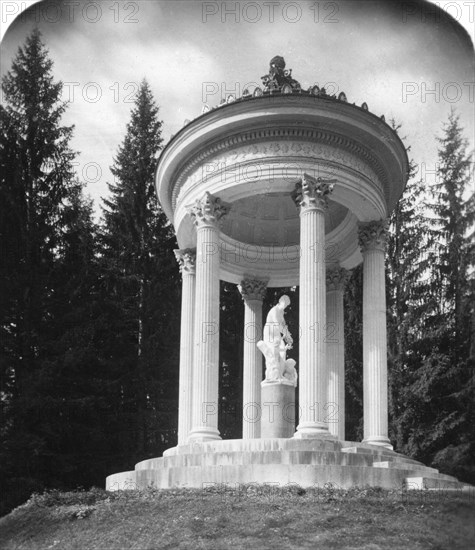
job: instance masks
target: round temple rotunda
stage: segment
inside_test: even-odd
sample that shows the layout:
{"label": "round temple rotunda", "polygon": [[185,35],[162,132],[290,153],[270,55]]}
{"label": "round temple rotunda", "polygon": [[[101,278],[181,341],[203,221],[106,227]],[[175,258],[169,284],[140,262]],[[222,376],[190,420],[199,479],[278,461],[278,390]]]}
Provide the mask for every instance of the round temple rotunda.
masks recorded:
{"label": "round temple rotunda", "polygon": [[283,93],[276,91],[250,95],[226,103],[202,115],[188,124],[170,141],[161,154],[156,175],[157,192],[162,208],[173,223],[180,248],[196,248],[197,232],[188,207],[209,192],[231,208],[220,224],[219,246],[221,251],[220,278],[238,284],[244,273],[267,279],[269,286],[288,286],[299,283],[300,218],[292,197],[296,182],[305,174],[320,182],[330,182],[334,187],[328,197],[324,215],[326,261],[350,269],[362,262],[357,227],[359,222],[385,219],[394,207],[404,188],[407,178],[408,162],[405,148],[396,132],[381,119],[365,109],[325,95],[318,91]]}
{"label": "round temple rotunda", "polygon": [[[385,284],[385,249],[388,218],[405,188],[409,166],[406,149],[394,129],[363,105],[349,104],[344,93],[335,98],[316,86],[305,91],[285,67],[284,59],[278,56],[272,60],[262,88],[228,99],[185,125],[165,146],[158,160],[155,183],[160,204],[175,230],[179,248],[176,252],[182,275],[182,296],[178,428],[178,445],[164,453],[164,457],[142,461],[132,471],[108,476],[107,488],[144,487],[153,482],[156,487],[190,486],[199,487],[206,483],[298,483],[304,486],[332,482],[346,488],[355,485],[377,485],[389,487],[421,475],[438,481],[435,472],[394,452],[388,437],[387,358]],[[256,406],[262,414],[243,418],[243,437],[239,440],[222,440],[218,428],[220,279],[237,285],[242,295],[246,326],[263,327],[262,302],[267,287],[299,286],[299,356],[297,360],[299,403],[298,421],[284,435],[269,437],[269,418],[265,428],[261,422],[269,388],[263,380],[263,357],[254,339],[244,337],[243,404]],[[344,419],[344,327],[343,292],[350,270],[363,262],[363,372],[364,442],[346,442]],[[293,385],[284,380],[275,380],[271,389],[278,397],[279,384]],[[327,327],[331,326],[333,338],[328,338]],[[277,403],[278,414],[286,404]]]}

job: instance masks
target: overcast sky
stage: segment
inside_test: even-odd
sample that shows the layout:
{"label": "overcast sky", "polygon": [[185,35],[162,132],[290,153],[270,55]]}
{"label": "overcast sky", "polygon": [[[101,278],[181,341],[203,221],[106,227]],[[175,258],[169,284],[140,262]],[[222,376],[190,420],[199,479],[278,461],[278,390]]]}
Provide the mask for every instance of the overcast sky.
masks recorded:
{"label": "overcast sky", "polygon": [[437,15],[430,4],[384,0],[268,2],[239,1],[235,2],[151,0],[90,2],[85,0],[49,1],[34,5],[13,23],[2,40],[1,74],[9,70],[12,58],[33,27],[39,26],[54,63],[54,76],[65,84],[64,98],[72,101],[63,122],[75,125],[74,149],[80,152],[78,172],[88,184],[87,191],[97,201],[108,193],[106,182],[112,180],[109,170],[114,155],[124,136],[135,90],[144,77],[148,80],[160,109],[165,142],[182,127],[184,122],[201,114],[203,104],[215,105],[228,94],[240,95],[245,84],[259,84],[273,56],[282,55],[304,88],[316,83],[334,92],[345,91],[349,102],[361,105],[365,100],[373,113],[395,119],[403,125],[400,133],[412,147],[411,156],[420,165],[425,162],[427,184],[433,183],[437,149],[434,135],[438,134],[453,105],[460,114],[466,135],[474,144],[475,94],[474,54],[472,42],[462,23],[473,33],[475,4],[471,2],[452,2],[451,17],[441,12]]}

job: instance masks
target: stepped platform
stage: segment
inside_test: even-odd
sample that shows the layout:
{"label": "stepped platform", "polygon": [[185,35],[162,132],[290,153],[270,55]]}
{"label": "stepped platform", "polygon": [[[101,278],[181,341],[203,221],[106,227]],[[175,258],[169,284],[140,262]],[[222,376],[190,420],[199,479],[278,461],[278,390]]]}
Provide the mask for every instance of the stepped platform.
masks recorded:
{"label": "stepped platform", "polygon": [[297,485],[303,488],[332,486],[344,489],[369,486],[390,489],[406,489],[475,490],[456,479],[398,453],[383,447],[361,443],[338,441],[332,438],[314,439],[287,439],[218,440],[174,447],[166,451],[163,457],[139,461],[134,470],[109,475],[106,480],[106,490],[144,489],[151,486],[162,489],[182,487],[199,488],[215,485],[238,486],[244,484],[271,484],[275,486]]}

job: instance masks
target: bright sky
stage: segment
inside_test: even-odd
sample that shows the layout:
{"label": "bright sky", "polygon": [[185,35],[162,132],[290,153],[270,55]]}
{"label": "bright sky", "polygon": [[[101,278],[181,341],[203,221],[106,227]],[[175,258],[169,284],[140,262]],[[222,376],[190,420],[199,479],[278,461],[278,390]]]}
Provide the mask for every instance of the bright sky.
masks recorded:
{"label": "bright sky", "polygon": [[[2,42],[1,75],[9,70],[12,58],[35,24],[40,28],[54,63],[54,76],[65,84],[64,97],[71,103],[63,122],[75,125],[74,149],[81,152],[77,169],[96,203],[107,194],[107,181],[113,181],[109,169],[118,146],[123,141],[135,90],[144,76],[149,82],[164,122],[164,143],[183,126],[184,121],[200,115],[204,103],[214,106],[227,94],[240,95],[244,87],[260,84],[260,77],[268,72],[269,59],[281,54],[304,88],[316,83],[334,92],[344,91],[350,103],[368,103],[370,111],[403,124],[400,133],[412,147],[410,154],[419,166],[419,174],[433,184],[437,150],[434,134],[439,134],[452,106],[460,113],[466,136],[475,145],[475,58],[470,34],[474,33],[475,1],[438,2],[450,15],[436,14],[434,6],[417,1],[366,0],[340,1],[179,1],[141,0],[131,1],[47,0],[33,5],[9,27]],[[3,24],[18,4],[26,3],[1,0]]]}

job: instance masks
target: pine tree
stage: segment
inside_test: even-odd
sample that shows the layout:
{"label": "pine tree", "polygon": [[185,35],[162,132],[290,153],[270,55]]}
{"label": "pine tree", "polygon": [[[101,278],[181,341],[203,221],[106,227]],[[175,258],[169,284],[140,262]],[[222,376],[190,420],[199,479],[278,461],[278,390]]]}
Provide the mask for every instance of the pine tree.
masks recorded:
{"label": "pine tree", "polygon": [[104,201],[104,225],[102,235],[104,310],[108,320],[108,329],[104,337],[104,358],[115,372],[116,383],[115,402],[127,433],[122,435],[125,443],[120,449],[125,462],[156,455],[173,444],[176,436],[177,378],[179,339],[179,297],[180,279],[173,252],[176,242],[172,229],[157,201],[153,184],[156,153],[162,146],[161,129],[162,123],[158,118],[158,110],[147,82],[143,80],[137,95],[124,140],[119,149],[111,169],[116,181],[108,186],[112,197]]}
{"label": "pine tree", "polygon": [[473,196],[466,198],[473,175],[472,168],[473,154],[467,152],[468,144],[459,121],[459,116],[452,110],[444,127],[442,137],[437,138],[439,145],[438,158],[439,162],[437,183],[431,187],[431,204],[434,215],[434,229],[439,238],[434,242],[432,259],[432,295],[438,297],[439,303],[433,301],[432,332],[433,338],[432,351],[424,366],[436,370],[440,394],[433,404],[437,410],[435,435],[429,441],[428,451],[432,454],[433,464],[445,468],[472,481],[475,481],[475,471],[471,458],[475,450],[475,405],[473,397],[475,388],[474,358],[470,357],[473,315],[475,296],[473,283],[474,243],[469,234],[475,221],[475,212],[473,208]]}
{"label": "pine tree", "polygon": [[424,313],[415,322],[418,329],[417,340],[409,346],[414,367],[406,390],[402,423],[406,439],[405,451],[415,457],[473,483],[475,473],[469,459],[475,450],[475,413],[473,399],[474,382],[473,359],[470,355],[474,299],[473,282],[470,278],[470,264],[473,260],[473,245],[468,236],[474,221],[473,214],[465,197],[470,179],[470,158],[458,117],[453,110],[444,129],[444,135],[440,138],[438,180],[429,190],[429,208],[432,213],[427,219],[428,261],[425,274],[426,290],[419,299],[424,302]]}
{"label": "pine tree", "polygon": [[50,415],[54,420],[54,429],[47,434],[48,446],[55,450],[50,457],[51,468],[57,473],[53,485],[57,487],[72,488],[102,483],[108,470],[103,466],[105,462],[113,463],[109,447],[111,431],[106,414],[109,383],[108,374],[101,361],[100,341],[97,337],[101,306],[98,289],[99,273],[97,254],[97,228],[94,223],[92,201],[85,198],[79,188],[67,201],[64,214],[65,226],[57,256],[54,274],[54,299],[51,304],[51,314],[54,320],[49,337],[48,355],[43,367],[45,373],[41,394],[48,403]]}
{"label": "pine tree", "polygon": [[468,234],[475,221],[475,213],[464,196],[469,189],[472,177],[471,169],[472,156],[467,153],[468,143],[459,124],[459,117],[453,109],[444,128],[444,136],[436,139],[440,146],[439,151],[438,182],[431,188],[432,200],[432,209],[435,215],[435,225],[439,238],[434,244],[433,267],[433,290],[438,293],[440,299],[438,312],[443,315],[452,332],[450,346],[451,361],[456,362],[466,357],[466,350],[468,335],[467,313],[466,309],[467,285],[470,262],[473,266],[473,255],[474,245],[467,240]]}
{"label": "pine tree", "polygon": [[53,458],[61,419],[48,397],[57,390],[58,370],[52,367],[52,351],[60,323],[56,315],[59,288],[64,282],[59,275],[66,235],[70,229],[70,215],[73,204],[81,194],[81,186],[75,179],[72,164],[75,154],[68,145],[74,128],[60,125],[66,106],[61,100],[62,84],[54,82],[51,60],[38,30],[34,30],[20,49],[2,83],[6,106],[0,108],[0,143],[1,159],[0,192],[0,232],[2,261],[0,288],[0,362],[2,421],[2,484],[7,493],[5,501],[11,505],[26,497],[31,490],[53,483],[56,475]]}
{"label": "pine tree", "polygon": [[[413,179],[416,171],[416,165],[411,161],[407,186],[391,215],[387,250],[386,273],[388,336],[389,411],[390,415],[390,435],[398,450],[402,451],[407,442],[406,431],[407,420],[413,414],[407,389],[414,380],[414,374],[420,363],[421,352],[424,345],[422,325],[428,309],[427,295],[429,290],[426,275],[429,265],[430,228],[426,218],[424,202],[424,186],[422,181]],[[400,130],[394,119],[391,123],[394,130]]]}

